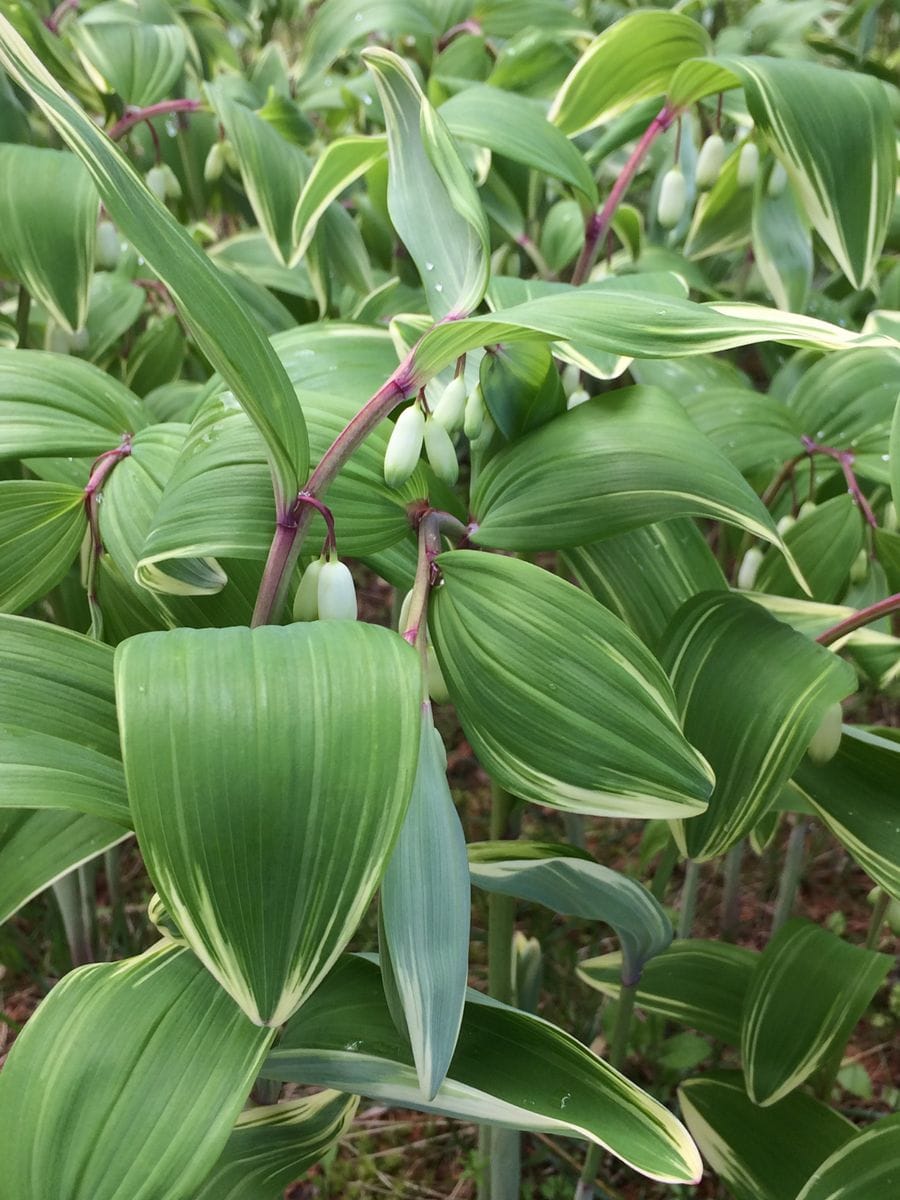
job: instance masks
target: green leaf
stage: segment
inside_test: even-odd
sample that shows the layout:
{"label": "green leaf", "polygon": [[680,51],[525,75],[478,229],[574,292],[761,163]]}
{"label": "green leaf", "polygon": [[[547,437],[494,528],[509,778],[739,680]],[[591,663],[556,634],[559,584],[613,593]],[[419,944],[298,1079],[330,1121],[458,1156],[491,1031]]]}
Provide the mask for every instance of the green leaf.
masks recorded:
{"label": "green leaf", "polygon": [[52,455],[97,455],[118,445],[124,434],[134,432],[146,424],[147,419],[137,398],[111,375],[75,358],[43,352],[0,350],[0,455],[5,458]]}
{"label": "green leaf", "polygon": [[0,1125],[5,1129],[4,1188],[19,1200],[44,1200],[51,1196],[75,1200],[191,1200],[222,1149],[268,1047],[272,1032],[255,1028],[186,948],[163,942],[136,959],[84,967],[69,974],[44,1001],[14,1045],[0,1078]]}
{"label": "green leaf", "polygon": [[900,1114],[893,1114],[876,1121],[838,1149],[827,1159],[818,1166],[801,1191],[796,1200],[868,1200],[876,1196],[886,1197],[900,1188]]}
{"label": "green leaf", "polygon": [[[758,957],[756,952],[722,942],[698,940],[680,940],[646,964],[637,990],[636,1003],[643,1009],[710,1035],[735,1047],[740,1041],[740,1017],[743,1000],[752,979]],[[620,995],[622,983],[622,955],[617,952],[581,962],[577,969],[578,977],[585,983],[616,1000]]]}
{"label": "green leaf", "polygon": [[367,40],[373,34],[435,38],[443,32],[429,7],[413,0],[327,0],[316,11],[307,33],[302,49],[300,78],[314,77],[327,69],[335,59]]}
{"label": "green leaf", "polygon": [[292,502],[308,468],[308,449],[302,413],[293,390],[269,342],[250,319],[217,268],[146,187],[128,161],[67,96],[7,20],[0,15],[0,64],[30,96],[51,124],[89,168],[112,221],[143,256],[176,300],[202,352],[221,374],[266,440],[280,510]]}
{"label": "green leaf", "polygon": [[262,1070],[266,1077],[342,1088],[407,1108],[411,1107],[464,1120],[582,1138],[602,1146],[646,1176],[676,1182],[691,1182],[699,1176],[700,1160],[678,1121],[666,1110],[565,1032],[540,1019],[469,991],[458,1045],[449,1076],[431,1103],[422,1101],[409,1047],[397,1032],[389,1014],[378,966],[361,958],[345,957],[311,1000],[294,1017]]}
{"label": "green leaf", "polygon": [[730,252],[747,244],[750,240],[754,192],[752,188],[741,188],[738,183],[738,171],[740,147],[734,149],[725,162],[712,189],[701,196],[695,209],[684,247],[685,254],[697,259]]}
{"label": "green leaf", "polygon": [[387,50],[371,48],[362,54],[375,82],[383,106],[387,125],[389,166],[387,202],[392,223],[419,272],[432,316],[437,320],[452,315],[465,316],[479,305],[488,283],[489,243],[487,224],[475,187],[441,118],[433,109],[404,60]]}
{"label": "green leaf", "polygon": [[670,676],[682,717],[686,738],[710,760],[717,782],[706,811],[672,829],[684,855],[700,862],[720,855],[752,829],[796,769],[826,710],[856,689],[855,671],[831,652],[790,629],[743,596],[718,592],[699,595],[686,603],[676,615],[663,639],[662,662]]}
{"label": "green leaf", "polygon": [[466,735],[487,771],[515,795],[570,811],[644,818],[702,811],[712,778],[704,761],[683,738],[675,717],[670,685],[646,647],[619,620],[579,589],[525,561],[468,551],[452,551],[437,557],[444,583],[432,593],[429,623],[440,664]]}
{"label": "green leaf", "polygon": [[815,766],[807,758],[800,764],[794,782],[835,837],[870,876],[896,899],[900,901],[900,823],[897,819],[896,783],[900,769],[900,749],[894,742],[846,725],[837,755],[825,766]]}
{"label": "green leaf", "polygon": [[99,90],[117,93],[127,106],[143,107],[152,105],[168,96],[183,71],[187,48],[184,32],[177,25],[99,20],[81,20],[74,25],[71,38],[88,74]]}
{"label": "green leaf", "polygon": [[890,459],[891,463],[890,484],[894,506],[900,511],[900,396],[898,398],[894,411],[890,437]]}
{"label": "green leaf", "polygon": [[318,1162],[349,1129],[358,1105],[358,1098],[331,1091],[322,1091],[313,1095],[270,1106],[247,1109],[240,1114],[223,1152],[203,1186],[191,1200],[281,1200],[286,1189],[311,1166]]}
{"label": "green leaf", "polygon": [[710,46],[708,35],[698,23],[677,13],[659,11],[634,12],[611,25],[593,41],[567,77],[551,106],[550,119],[570,136],[587,131],[620,115],[639,101],[664,94],[676,69],[683,61],[707,54]]}
{"label": "green leaf", "polygon": [[[69,872],[129,836],[122,826],[84,813],[46,810],[8,809],[4,806],[0,814],[0,924],[4,923],[29,900]],[[6,781],[6,763],[0,764],[0,778]],[[4,742],[3,732],[0,728],[0,748]]]}
{"label": "green leaf", "polygon": [[566,569],[588,593],[623,620],[652,649],[657,648],[668,623],[683,603],[698,592],[726,588],[724,576],[706,540],[693,521],[685,517],[652,524],[586,545],[567,549],[561,557]]}
{"label": "green leaf", "polygon": [[465,840],[446,777],[446,752],[432,719],[430,705],[423,705],[418,768],[409,807],[381,886],[381,913],[393,980],[399,996],[423,1097],[431,1101],[444,1081],[457,1041],[467,986],[471,893]]}
{"label": "green leaf", "polygon": [[397,635],[381,628],[349,622],[319,622],[282,628],[181,630],[132,638],[117,649],[116,681],[123,754],[135,827],[148,871],[164,904],[201,960],[257,1024],[280,1025],[312,992],[346,944],[379,883],[404,816],[413,783],[418,744],[419,669],[415,653]]}
{"label": "green leaf", "polygon": [[[72,333],[85,325],[99,200],[89,173],[72,153],[16,144],[0,145],[0,257],[12,274],[40,301],[57,323]],[[0,62],[4,52],[0,43]]]}
{"label": "green leaf", "polygon": [[742,80],[750,113],[785,168],[812,223],[853,286],[864,288],[880,255],[891,217],[897,168],[893,122],[885,88],[872,77],[815,63],[756,57],[723,60]]}
{"label": "green leaf", "polygon": [[747,1096],[739,1072],[723,1072],[685,1081],[678,1090],[684,1117],[707,1162],[728,1188],[735,1200],[793,1200],[819,1164],[855,1136],[853,1124],[809,1095],[799,1092],[766,1109],[757,1108]]}
{"label": "green leaf", "polygon": [[622,946],[622,977],[627,985],[638,982],[648,961],[666,950],[673,938],[672,925],[663,908],[647,889],[634,880],[595,862],[570,857],[516,860],[516,844],[511,842],[508,860],[469,864],[472,880],[480,889],[545,905],[561,915],[602,922],[612,927]]}
{"label": "green leaf", "polygon": [[455,137],[487,147],[494,152],[564,182],[580,195],[582,203],[593,209],[598,203],[597,187],[592,174],[583,157],[560,129],[545,119],[542,107],[523,96],[484,84],[476,84],[457,93],[440,107],[440,114]]}
{"label": "green leaf", "polygon": [[771,1106],[797,1088],[844,1045],[892,965],[892,959],[849,943],[811,922],[797,919],[789,922],[773,936],[762,953],[745,998],[742,1021],[741,1050],[747,1093],[756,1105]]}
{"label": "green leaf", "polygon": [[387,151],[387,138],[374,136],[352,136],[338,139],[328,145],[317,159],[302,189],[293,215],[291,237],[293,247],[290,257],[291,267],[299,262],[307,252],[319,222],[328,207],[346,188],[383,158]]}
{"label": "green leaf", "polygon": [[769,514],[741,475],[701,436],[678,402],[654,388],[637,386],[613,392],[583,404],[495,455],[479,476],[471,498],[477,526],[471,537],[475,543],[503,549],[529,551],[575,546],[677,516],[696,515],[727,521],[778,545],[780,540]]}
{"label": "green leaf", "polygon": [[547,345],[541,342],[525,342],[497,348],[482,358],[479,379],[484,401],[496,425],[507,440],[513,440],[538,427],[565,411],[565,397],[561,386],[558,368]]}
{"label": "green leaf", "polygon": [[82,490],[69,485],[33,480],[2,480],[0,484],[0,612],[18,612],[43,596],[63,577],[78,552],[86,527],[84,515]]}
{"label": "green leaf", "polygon": [[[797,521],[784,535],[785,542],[803,574],[813,600],[831,604],[844,594],[850,569],[863,545],[863,517],[851,496],[844,494],[823,503]],[[803,594],[787,568],[783,559],[767,554],[758,573],[755,586],[760,590],[798,598]]]}
{"label": "green leaf", "polygon": [[694,424],[707,436],[719,452],[732,463],[741,474],[748,475],[761,470],[775,471],[784,462],[801,452],[800,430],[792,413],[781,401],[770,395],[745,388],[724,385],[706,389],[695,395],[680,394],[673,388],[670,393],[680,400]]}
{"label": "green leaf", "polygon": [[129,825],[130,820],[121,765],[114,696],[111,648],[73,632],[26,618],[4,616],[0,620],[0,802],[5,806],[70,808]]}
{"label": "green leaf", "polygon": [[752,218],[753,252],[754,262],[777,307],[787,311],[805,311],[813,274],[813,250],[811,236],[807,221],[791,187],[786,185],[777,197],[769,194],[764,176],[761,172],[758,178]]}

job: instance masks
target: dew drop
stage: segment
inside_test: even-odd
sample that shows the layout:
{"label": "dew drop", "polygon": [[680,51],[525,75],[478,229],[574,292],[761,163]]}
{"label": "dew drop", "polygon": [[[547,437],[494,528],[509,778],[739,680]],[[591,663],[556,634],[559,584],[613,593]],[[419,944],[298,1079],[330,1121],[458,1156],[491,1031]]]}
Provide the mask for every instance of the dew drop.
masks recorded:
{"label": "dew drop", "polygon": [[890,461],[890,455],[889,453],[885,453],[881,455],[881,461],[886,462]]}
{"label": "dew drop", "polygon": [[427,271],[433,271],[434,267],[434,263],[426,260],[425,266]]}
{"label": "dew drop", "polygon": [[171,118],[165,122],[166,133],[168,137],[173,138],[177,136],[178,129],[176,123]]}
{"label": "dew drop", "polygon": [[443,284],[439,282],[435,284],[435,290],[440,294],[443,290]]}
{"label": "dew drop", "polygon": [[361,98],[364,105],[368,106],[372,105],[373,101],[372,97],[368,94],[363,94]]}

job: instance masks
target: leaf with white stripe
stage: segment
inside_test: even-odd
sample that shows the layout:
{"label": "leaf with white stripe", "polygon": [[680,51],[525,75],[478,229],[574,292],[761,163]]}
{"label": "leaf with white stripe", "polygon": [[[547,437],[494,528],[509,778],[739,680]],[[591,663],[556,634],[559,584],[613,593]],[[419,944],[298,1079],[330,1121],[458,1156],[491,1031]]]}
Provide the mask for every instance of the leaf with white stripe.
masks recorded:
{"label": "leaf with white stripe", "polygon": [[289,265],[295,266],[306,254],[320,220],[331,202],[356,180],[383,159],[388,150],[386,137],[372,136],[349,136],[330,143],[316,160],[297,200],[292,222],[292,250]]}
{"label": "leaf with white stripe", "polygon": [[436,561],[444,582],[432,592],[429,623],[442,672],[468,738],[488,771],[516,796],[570,811],[644,818],[693,814],[702,811],[713,781],[707,764],[684,738],[676,719],[670,685],[656,659],[628,628],[600,604],[559,577],[522,560],[462,550],[444,553]]}
{"label": "leaf with white stripe", "polygon": [[875,1197],[886,1197],[900,1193],[900,1113],[878,1119],[837,1150],[817,1168],[796,1200],[871,1200]]}
{"label": "leaf with white stripe", "polygon": [[808,921],[797,919],[786,924],[776,933],[762,952],[744,1001],[741,1037],[741,1051],[747,1092],[754,1104],[771,1106],[805,1082],[833,1053],[840,1052],[893,963],[890,957],[861,948]]}
{"label": "leaf with white stripe", "polygon": [[510,859],[470,864],[472,880],[480,889],[541,904],[562,915],[602,922],[612,927],[622,947],[622,976],[626,984],[637,984],[648,961],[665,951],[672,941],[673,933],[671,922],[659,902],[637,881],[592,861],[567,857],[516,860],[515,855],[516,842],[510,842]]}
{"label": "leaf with white stripe", "polygon": [[248,1109],[240,1114],[221,1156],[193,1200],[282,1200],[285,1190],[310,1167],[322,1159],[336,1142],[348,1131],[358,1106],[358,1097],[327,1090],[285,1103]]}
{"label": "leaf with white stripe", "polygon": [[795,632],[742,595],[719,592],[702,594],[687,602],[676,615],[663,639],[662,662],[669,672],[687,738],[708,758],[716,774],[716,785],[706,811],[688,821],[678,822],[672,830],[684,855],[699,861],[717,857],[752,829],[796,769],[826,710],[856,690],[856,677],[852,667],[830,651]]}
{"label": "leaf with white stripe", "polygon": [[264,1077],[340,1088],[402,1107],[437,1113],[456,1119],[581,1138],[600,1145],[645,1176],[672,1182],[694,1182],[700,1175],[700,1158],[680,1123],[666,1109],[564,1031],[543,1020],[469,991],[458,1046],[447,1078],[432,1102],[423,1102],[410,1050],[391,1019],[378,966],[364,958],[344,957],[318,991],[293,1018],[262,1069]]}
{"label": "leaf with white stripe", "polygon": [[353,622],[318,622],[281,628],[186,630],[141,635],[120,645],[116,658],[116,682],[124,762],[136,833],[150,875],[169,913],[201,960],[256,1023],[279,1025],[311,994],[352,935],[381,879],[404,816],[413,784],[419,737],[419,665],[415,651],[389,630]]}
{"label": "leaf with white stripe", "polygon": [[430,703],[423,706],[420,746],[416,779],[407,813],[383,880],[380,893],[382,929],[388,948],[391,972],[400,1002],[424,1099],[433,1099],[444,1079],[456,1046],[467,986],[471,901],[471,890],[464,834],[446,778],[446,752],[432,717]]}
{"label": "leaf with white stripe", "polygon": [[138,958],[84,967],[69,974],[52,990],[15,1043],[0,1078],[0,1124],[4,1143],[3,1195],[21,1200],[191,1200],[222,1150],[271,1040],[271,1032],[254,1027],[187,949],[163,941]]}

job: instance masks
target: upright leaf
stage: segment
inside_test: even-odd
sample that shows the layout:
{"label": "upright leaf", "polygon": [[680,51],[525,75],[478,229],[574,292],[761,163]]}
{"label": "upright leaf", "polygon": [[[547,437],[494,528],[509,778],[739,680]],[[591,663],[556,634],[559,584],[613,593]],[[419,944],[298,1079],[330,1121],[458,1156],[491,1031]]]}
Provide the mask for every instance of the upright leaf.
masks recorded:
{"label": "upright leaf", "polygon": [[754,261],[777,307],[789,311],[805,310],[813,273],[813,247],[808,223],[791,187],[786,185],[778,195],[770,195],[761,175],[757,185],[752,221]]}
{"label": "upright leaf", "polygon": [[409,67],[401,58],[384,49],[368,49],[363,55],[378,90],[387,122],[389,169],[387,202],[392,223],[419,271],[432,316],[437,320],[452,315],[465,316],[479,305],[487,286],[489,246],[487,224],[475,187],[443,122],[424,95]]}
{"label": "upright leaf", "polygon": [[381,913],[393,979],[399,995],[423,1097],[431,1101],[444,1080],[456,1046],[467,988],[471,895],[465,839],[446,778],[446,755],[440,735],[434,725],[429,704],[423,710],[417,773],[410,804],[381,886]]}
{"label": "upright leaf", "polygon": [[[849,572],[863,545],[863,519],[858,507],[849,495],[844,494],[827,501],[801,517],[785,532],[784,539],[806,580],[812,598],[823,603],[832,603],[840,598],[846,590]],[[801,598],[802,593],[783,560],[767,554],[756,577],[755,586],[762,591]]]}
{"label": "upright leaf", "polygon": [[857,947],[809,921],[793,920],[779,930],[763,950],[745,999],[742,1022],[741,1049],[747,1092],[754,1104],[771,1106],[797,1088],[835,1052],[839,1053],[891,966],[891,958]]}
{"label": "upright leaf", "polygon": [[88,171],[72,153],[18,144],[0,145],[0,259],[62,327],[72,332],[85,326],[99,198]]}
{"label": "upright leaf", "polygon": [[423,1102],[409,1048],[392,1023],[377,965],[360,958],[344,957],[316,994],[293,1018],[262,1071],[266,1077],[333,1086],[399,1105],[466,1120],[582,1138],[599,1144],[643,1174],[673,1182],[691,1182],[700,1176],[700,1159],[682,1127],[667,1110],[565,1032],[540,1019],[469,991],[458,1044],[449,1075],[432,1102]]}
{"label": "upright leaf", "polygon": [[291,503],[308,468],[308,447],[302,414],[292,387],[267,339],[251,320],[222,275],[192,239],[145,186],[130,163],[59,86],[5,17],[0,16],[0,63],[35,102],[51,124],[82,160],[94,179],[104,205],[121,233],[138,249],[176,300],[203,353],[222,375],[266,440],[280,508]]}
{"label": "upright leaf", "polygon": [[256,1023],[279,1025],[310,995],[352,935],[384,871],[409,800],[417,755],[419,670],[415,652],[390,630],[355,623],[322,622],[281,628],[184,630],[134,637],[117,648],[116,681],[123,753],[135,828],[150,875],[166,907],[201,960]]}
{"label": "upright leaf", "polygon": [[374,136],[351,136],[338,139],[328,145],[317,159],[297,199],[292,221],[290,265],[294,265],[304,257],[310,245],[318,223],[328,207],[346,188],[383,158],[387,150],[386,138]]}
{"label": "upright leaf", "polygon": [[827,650],[794,631],[742,596],[718,592],[702,594],[687,602],[676,615],[663,639],[663,664],[667,666],[681,713],[686,736],[709,759],[716,774],[716,785],[705,813],[674,826],[675,837],[686,856],[701,861],[720,855],[751,830],[796,769],[826,710],[856,689],[854,669]]}
{"label": "upright leaf", "polygon": [[0,1195],[18,1200],[44,1200],[51,1196],[75,1200],[191,1200],[224,1146],[270,1042],[272,1033],[254,1027],[186,948],[163,941],[138,958],[89,966],[73,972],[54,988],[16,1042],[0,1078],[0,1124],[4,1137],[4,1166]]}
{"label": "upright leaf", "polygon": [[453,550],[436,559],[444,581],[433,593],[429,620],[441,668],[467,736],[487,770],[515,795],[570,811],[647,817],[702,812],[712,779],[704,761],[683,738],[674,715],[670,687],[656,660],[629,629],[589,596],[542,569],[521,560]]}

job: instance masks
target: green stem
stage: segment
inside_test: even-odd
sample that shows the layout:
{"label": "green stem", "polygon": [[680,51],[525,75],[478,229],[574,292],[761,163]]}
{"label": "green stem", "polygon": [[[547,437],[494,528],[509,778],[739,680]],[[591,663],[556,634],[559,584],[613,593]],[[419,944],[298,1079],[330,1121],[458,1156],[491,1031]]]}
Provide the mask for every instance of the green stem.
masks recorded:
{"label": "green stem", "polygon": [[890,893],[882,889],[876,899],[873,909],[868,928],[865,945],[867,950],[876,950],[880,934],[891,899]]}
{"label": "green stem", "polygon": [[[608,1061],[616,1070],[621,1071],[626,1055],[638,983],[623,984],[620,990],[615,1024]],[[588,1149],[581,1174],[575,1191],[575,1200],[592,1200],[595,1195],[596,1177],[602,1161],[603,1151],[599,1145],[593,1144]]]}
{"label": "green stem", "polygon": [[56,881],[52,886],[62,919],[73,968],[81,966],[94,961],[90,922],[86,919],[84,898],[82,892],[83,882],[80,869],[75,869]]}
{"label": "green stem", "polygon": [[731,847],[726,856],[724,866],[723,890],[721,906],[720,927],[723,940],[731,942],[735,941],[740,917],[740,896],[741,870],[745,847],[745,840],[741,839]]}
{"label": "green stem", "polygon": [[28,348],[28,332],[31,302],[31,296],[24,284],[20,284],[18,292],[16,316],[17,348],[22,349]]}
{"label": "green stem", "polygon": [[790,834],[780,877],[775,909],[771,930],[773,936],[782,927],[792,914],[803,866],[807,828],[807,822],[799,819]]}
{"label": "green stem", "polygon": [[693,927],[699,881],[699,864],[692,859],[687,862],[680,900],[679,913],[676,935],[678,939],[689,938]]}
{"label": "green stem", "polygon": [[670,838],[660,856],[658,865],[650,886],[651,895],[662,903],[675,866],[678,859],[678,850],[674,840]]}

